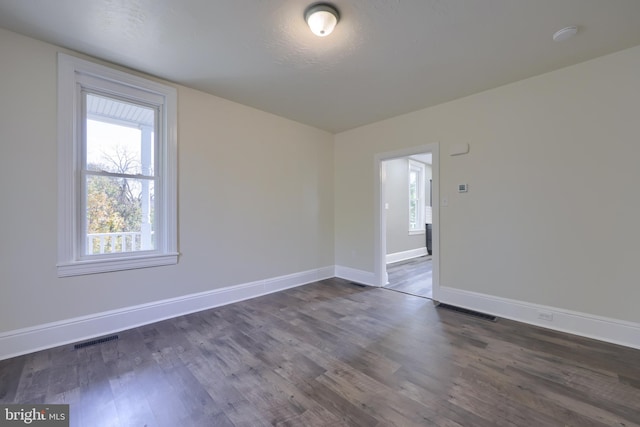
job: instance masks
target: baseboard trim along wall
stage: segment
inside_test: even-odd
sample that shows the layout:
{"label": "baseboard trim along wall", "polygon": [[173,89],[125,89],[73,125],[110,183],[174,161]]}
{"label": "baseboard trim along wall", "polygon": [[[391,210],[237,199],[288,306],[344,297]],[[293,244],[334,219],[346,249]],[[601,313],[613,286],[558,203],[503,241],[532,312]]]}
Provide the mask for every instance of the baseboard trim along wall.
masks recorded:
{"label": "baseboard trim along wall", "polygon": [[371,286],[380,287],[376,282],[376,278],[374,273],[343,266],[335,265],[335,277],[343,279],[357,283]]}
{"label": "baseboard trim along wall", "polygon": [[[371,286],[377,286],[374,273],[343,266],[331,266],[223,288],[91,315],[0,333],[0,360],[45,349],[90,339],[183,315],[229,304],[318,281],[335,277]],[[439,301],[445,303],[462,307],[529,324],[634,348],[640,349],[640,324],[541,305],[498,297],[447,287],[440,287]]]}
{"label": "baseboard trim along wall", "polygon": [[503,298],[447,287],[440,287],[439,302],[441,302],[505,318],[546,328],[607,342],[633,348],[640,349],[640,324],[547,306]]}
{"label": "baseboard trim along wall", "polygon": [[386,254],[386,263],[388,264],[402,261],[427,255],[428,253],[426,246],[414,249],[390,254]]}
{"label": "baseboard trim along wall", "polygon": [[217,307],[322,280],[334,277],[335,269],[331,266],[223,288],[135,306],[31,327],[7,332],[0,333],[0,360],[45,349],[89,339],[195,312]]}

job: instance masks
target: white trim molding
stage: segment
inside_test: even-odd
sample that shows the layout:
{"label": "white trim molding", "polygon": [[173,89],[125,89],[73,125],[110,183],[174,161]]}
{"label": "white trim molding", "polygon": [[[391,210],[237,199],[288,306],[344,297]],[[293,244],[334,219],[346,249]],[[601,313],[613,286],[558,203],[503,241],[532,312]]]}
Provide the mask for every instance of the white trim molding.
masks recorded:
{"label": "white trim molding", "polygon": [[335,277],[361,284],[378,287],[380,286],[377,282],[376,277],[374,273],[343,266],[335,265]]}
{"label": "white trim molding", "polygon": [[[59,277],[168,265],[178,263],[177,209],[177,90],[173,87],[106,66],[88,61],[60,52],[58,57],[58,257],[57,268]],[[110,174],[136,179],[141,177],[148,182],[154,181],[154,231],[155,247],[149,250],[104,254],[91,254],[85,249],[87,233],[86,216],[83,212],[86,207],[85,177],[88,172],[86,154],[86,132],[83,128],[83,122],[89,117],[85,103],[87,93],[141,106],[155,110],[155,133],[154,152],[155,162],[152,174]],[[104,172],[91,172],[96,176],[107,176]]]}
{"label": "white trim molding", "polygon": [[604,317],[548,306],[504,298],[441,286],[438,301],[444,303],[461,307],[529,324],[585,337],[633,348],[640,349],[640,324],[621,320]]}
{"label": "white trim molding", "polygon": [[162,255],[140,256],[131,256],[124,258],[118,258],[95,261],[87,260],[64,264],[58,264],[58,277],[65,277],[114,271],[119,271],[124,270],[177,264],[179,253],[168,253]]}
{"label": "white trim molding", "polygon": [[386,237],[386,210],[384,205],[386,198],[385,179],[383,161],[411,156],[417,154],[432,153],[432,235],[433,271],[432,280],[433,298],[438,299],[440,286],[439,245],[440,204],[439,197],[439,142],[388,152],[375,153],[374,160],[374,222],[375,226],[374,235],[374,276],[372,286],[385,286],[388,282],[388,275],[386,271],[387,260],[386,255],[387,246]]}
{"label": "white trim molding", "polygon": [[334,277],[334,267],[330,266],[257,281],[154,302],[45,324],[27,328],[0,333],[0,360],[54,347],[86,340],[183,315],[213,308]]}
{"label": "white trim molding", "polygon": [[408,260],[414,258],[420,257],[424,256],[428,254],[427,247],[421,247],[415,249],[389,254],[386,255],[386,264],[388,264]]}

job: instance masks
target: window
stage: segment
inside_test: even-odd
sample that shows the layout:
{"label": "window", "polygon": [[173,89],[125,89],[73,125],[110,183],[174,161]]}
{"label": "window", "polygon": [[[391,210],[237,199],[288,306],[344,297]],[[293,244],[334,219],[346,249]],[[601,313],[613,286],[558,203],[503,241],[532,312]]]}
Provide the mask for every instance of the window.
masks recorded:
{"label": "window", "polygon": [[425,180],[426,168],[424,164],[413,160],[409,160],[408,188],[409,192],[409,234],[420,234],[425,232],[425,207],[426,203],[425,196]]}
{"label": "window", "polygon": [[68,276],[172,264],[177,263],[176,172],[176,91],[171,87],[60,53],[58,59],[59,191],[59,233],[58,276]]}

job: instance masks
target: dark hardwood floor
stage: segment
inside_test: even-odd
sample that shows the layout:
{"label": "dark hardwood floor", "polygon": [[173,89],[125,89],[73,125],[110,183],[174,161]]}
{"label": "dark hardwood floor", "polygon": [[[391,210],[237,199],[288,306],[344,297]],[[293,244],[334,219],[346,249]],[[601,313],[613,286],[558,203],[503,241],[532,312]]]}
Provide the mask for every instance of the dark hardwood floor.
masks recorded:
{"label": "dark hardwood floor", "polygon": [[389,283],[385,288],[393,290],[432,299],[432,260],[431,256],[423,256],[387,265],[388,279]]}
{"label": "dark hardwood floor", "polygon": [[414,426],[640,426],[640,351],[520,324],[502,319],[495,323],[436,308],[430,300],[378,288],[360,287],[336,278],[122,332],[119,340],[74,350],[72,344],[0,362],[0,403],[70,403],[71,426]]}

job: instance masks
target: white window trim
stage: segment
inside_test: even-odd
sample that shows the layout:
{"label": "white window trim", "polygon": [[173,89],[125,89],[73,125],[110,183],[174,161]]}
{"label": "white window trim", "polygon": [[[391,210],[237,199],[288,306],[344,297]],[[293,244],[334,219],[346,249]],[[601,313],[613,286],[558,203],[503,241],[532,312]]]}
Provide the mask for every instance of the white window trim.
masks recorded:
{"label": "white window trim", "polygon": [[407,186],[408,190],[410,186],[410,175],[412,171],[417,171],[419,176],[418,177],[418,212],[417,212],[419,228],[411,228],[410,216],[411,204],[411,200],[409,199],[408,209],[409,207],[408,226],[408,231],[409,235],[416,235],[425,234],[425,213],[426,185],[425,181],[426,171],[426,165],[421,162],[409,159],[408,164],[408,177]]}
{"label": "white window trim", "polygon": [[[58,53],[58,256],[57,269],[59,277],[71,276],[175,264],[178,260],[177,243],[177,92],[174,88],[121,71],[87,61],[62,53]],[[164,124],[159,147],[159,160],[162,188],[159,201],[160,219],[157,229],[164,237],[160,242],[157,249],[149,253],[125,253],[103,258],[87,259],[79,253],[78,237],[81,233],[77,210],[81,200],[80,187],[77,177],[79,173],[79,148],[78,139],[80,135],[77,111],[80,107],[79,89],[80,81],[87,78],[100,80],[107,86],[114,84],[126,87],[132,91],[141,91],[162,97],[164,101],[160,119]]]}

